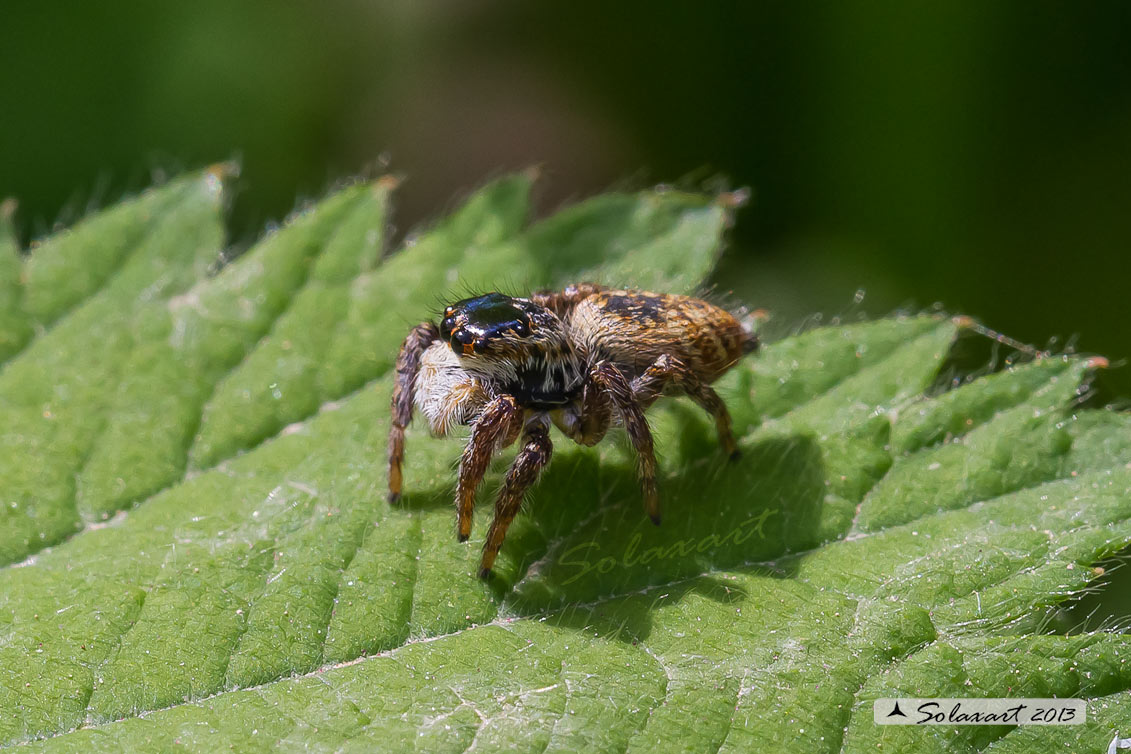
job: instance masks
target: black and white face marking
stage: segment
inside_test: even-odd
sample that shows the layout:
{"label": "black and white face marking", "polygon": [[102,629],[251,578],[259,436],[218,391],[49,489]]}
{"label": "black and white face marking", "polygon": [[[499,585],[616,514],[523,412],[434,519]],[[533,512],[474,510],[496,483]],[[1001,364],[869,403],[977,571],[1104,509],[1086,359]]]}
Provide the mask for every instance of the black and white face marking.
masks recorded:
{"label": "black and white face marking", "polygon": [[562,323],[553,312],[528,300],[493,292],[481,296],[465,299],[446,307],[440,326],[440,336],[460,359],[467,371],[497,385],[501,391],[514,395],[521,403],[532,407],[561,405],[572,399],[581,383],[580,367],[572,349],[568,344]]}
{"label": "black and white face marking", "polygon": [[532,314],[541,308],[525,300],[512,298],[500,293],[494,292],[481,296],[462,300],[446,308],[440,327],[440,335],[457,354],[468,355],[475,353],[486,354],[491,350],[492,343],[509,338],[526,338],[531,334]]}

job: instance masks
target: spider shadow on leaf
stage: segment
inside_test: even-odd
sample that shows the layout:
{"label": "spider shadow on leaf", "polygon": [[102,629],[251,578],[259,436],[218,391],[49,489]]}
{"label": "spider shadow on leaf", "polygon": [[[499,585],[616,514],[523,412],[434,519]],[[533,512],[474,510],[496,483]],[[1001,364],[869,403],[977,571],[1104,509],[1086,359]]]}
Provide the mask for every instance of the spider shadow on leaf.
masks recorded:
{"label": "spider shadow on leaf", "polygon": [[[614,610],[609,610],[602,604],[567,604],[543,619],[547,625],[590,635],[595,635],[633,645],[647,640],[652,632],[654,612],[663,609],[677,609],[688,598],[702,598],[721,605],[739,606],[751,597],[745,588],[720,576],[703,576],[692,579],[686,579],[656,591],[619,598]],[[759,569],[767,575],[773,575],[768,569]]]}
{"label": "spider shadow on leaf", "polygon": [[[736,569],[781,579],[788,576],[767,564],[780,556],[808,549],[818,544],[818,525],[827,489],[823,455],[813,435],[802,433],[751,437],[740,443],[743,456],[730,462],[720,456],[712,429],[694,413],[675,410],[669,417],[677,428],[663,461],[666,472],[662,481],[663,524],[656,528],[644,515],[630,457],[584,449],[561,456],[547,472],[522,521],[512,529],[496,586],[511,612],[535,616],[559,610],[557,619],[574,625],[568,614],[588,615],[587,610],[574,607],[662,586],[663,591],[619,599],[655,601],[657,594],[664,594],[663,605],[693,593],[736,602],[747,598],[743,589],[727,581],[726,571]],[[617,634],[626,640],[646,638],[649,623],[640,618],[631,630]]]}
{"label": "spider shadow on leaf", "polygon": [[[817,545],[817,528],[826,491],[826,474],[821,449],[812,434],[800,432],[765,436],[755,433],[739,443],[743,454],[733,462],[723,458],[712,426],[695,407],[673,402],[649,415],[657,437],[661,472],[662,525],[654,526],[644,513],[631,450],[620,430],[609,441],[591,449],[578,446],[555,434],[555,455],[508,534],[488,587],[512,614],[543,616],[550,612],[565,625],[584,627],[592,620],[591,611],[577,606],[664,585],[665,604],[693,593],[734,601],[745,600],[745,593],[724,576],[696,576],[736,568],[784,578],[783,574],[761,563]],[[501,477],[514,454],[504,452],[496,462],[479,495],[473,538],[465,544],[455,542],[451,482],[424,490],[408,488],[398,507],[418,511],[452,510],[452,548],[466,548],[469,562],[477,557]],[[628,630],[613,632],[625,641],[647,637],[648,621],[641,616]]]}

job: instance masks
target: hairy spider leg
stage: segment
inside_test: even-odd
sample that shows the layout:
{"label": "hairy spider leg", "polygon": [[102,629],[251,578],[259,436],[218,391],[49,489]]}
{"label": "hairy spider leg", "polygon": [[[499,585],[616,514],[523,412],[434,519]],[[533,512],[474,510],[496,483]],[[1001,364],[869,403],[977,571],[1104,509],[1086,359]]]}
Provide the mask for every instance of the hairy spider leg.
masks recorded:
{"label": "hairy spider leg", "polygon": [[403,483],[402,468],[404,456],[405,429],[412,420],[415,384],[423,352],[439,337],[438,329],[431,321],[416,325],[406,338],[399,352],[395,367],[395,378],[391,401],[391,424],[388,443],[388,472],[389,502],[394,503],[399,500]]}
{"label": "hairy spider leg", "polygon": [[488,578],[509,527],[520,509],[525,493],[537,480],[543,468],[549,463],[552,453],[552,446],[547,427],[542,421],[527,426],[523,446],[517,455],[505,478],[496,502],[494,517],[488,531],[482,554],[479,576],[484,579]]}
{"label": "hairy spider leg", "polygon": [[674,385],[714,418],[720,443],[730,459],[735,460],[741,455],[733,436],[731,419],[725,404],[715,390],[703,381],[683,362],[669,355],[665,354],[658,357],[655,362],[631,383],[632,394],[644,409],[650,406],[663,392],[668,385]]}
{"label": "hairy spider leg", "polygon": [[[655,457],[653,438],[644,415],[644,409],[633,395],[631,386],[617,365],[607,361],[599,361],[591,369],[589,379],[609,397],[621,415],[626,432],[636,452],[638,475],[643,494],[645,511],[655,525],[659,525],[661,520],[657,482],[657,465]],[[584,427],[585,421],[584,415],[581,420]]]}
{"label": "hairy spider leg", "polygon": [[560,291],[543,290],[534,292],[530,297],[531,302],[553,311],[559,318],[566,318],[575,306],[581,301],[596,293],[608,290],[607,287],[592,283],[581,283],[571,285]]}
{"label": "hairy spider leg", "polygon": [[494,453],[500,448],[513,443],[521,429],[524,413],[514,396],[500,395],[487,404],[473,425],[471,437],[463,452],[460,465],[456,493],[458,538],[461,543],[470,537],[476,490],[482,481]]}
{"label": "hairy spider leg", "polygon": [[584,446],[594,446],[604,438],[610,427],[612,419],[611,401],[604,388],[588,378],[582,388],[579,405],[573,421],[564,422],[556,421],[556,426],[573,441]]}

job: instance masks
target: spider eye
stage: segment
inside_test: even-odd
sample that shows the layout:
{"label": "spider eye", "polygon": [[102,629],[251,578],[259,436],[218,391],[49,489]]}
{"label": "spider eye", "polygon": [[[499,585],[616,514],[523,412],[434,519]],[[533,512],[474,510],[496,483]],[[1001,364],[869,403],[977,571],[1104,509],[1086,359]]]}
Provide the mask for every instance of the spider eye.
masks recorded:
{"label": "spider eye", "polygon": [[518,319],[514,324],[512,328],[514,333],[519,337],[526,337],[530,335],[530,330],[528,322],[523,319]]}
{"label": "spider eye", "polygon": [[440,332],[441,338],[448,340],[450,339],[452,331],[455,325],[455,318],[449,315],[442,320],[440,327]]}
{"label": "spider eye", "polygon": [[467,328],[461,328],[453,333],[451,339],[451,345],[454,346],[457,342],[462,346],[467,346],[471,344],[475,341],[475,334]]}

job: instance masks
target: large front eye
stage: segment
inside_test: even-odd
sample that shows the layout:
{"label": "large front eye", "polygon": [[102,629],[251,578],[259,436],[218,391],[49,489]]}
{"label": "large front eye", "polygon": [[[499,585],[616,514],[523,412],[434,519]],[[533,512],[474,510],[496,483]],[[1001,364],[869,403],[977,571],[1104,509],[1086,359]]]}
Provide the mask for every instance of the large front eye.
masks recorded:
{"label": "large front eye", "polygon": [[[449,341],[449,344],[453,350],[459,353],[467,354],[475,350],[473,345],[477,337],[465,327],[455,331]],[[458,342],[459,348],[455,347]]]}
{"label": "large front eye", "polygon": [[446,316],[442,321],[440,325],[440,337],[445,340],[450,340],[452,331],[456,324],[453,316]]}

